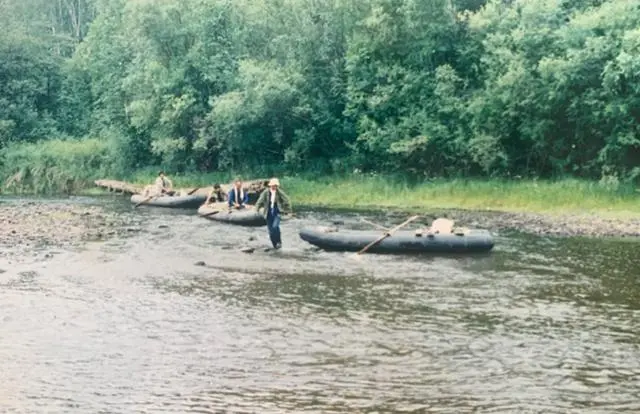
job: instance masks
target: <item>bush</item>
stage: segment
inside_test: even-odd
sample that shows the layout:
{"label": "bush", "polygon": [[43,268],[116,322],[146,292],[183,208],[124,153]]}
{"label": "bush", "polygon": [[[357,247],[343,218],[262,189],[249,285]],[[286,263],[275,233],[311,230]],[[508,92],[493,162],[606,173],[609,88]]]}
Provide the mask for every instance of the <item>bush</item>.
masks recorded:
{"label": "bush", "polygon": [[0,151],[0,177],[4,183],[4,190],[16,193],[30,193],[45,194],[64,193],[71,194],[92,185],[93,180],[115,173],[114,153],[111,143],[94,138],[89,138],[84,140],[56,139],[24,144],[13,144],[8,146]]}

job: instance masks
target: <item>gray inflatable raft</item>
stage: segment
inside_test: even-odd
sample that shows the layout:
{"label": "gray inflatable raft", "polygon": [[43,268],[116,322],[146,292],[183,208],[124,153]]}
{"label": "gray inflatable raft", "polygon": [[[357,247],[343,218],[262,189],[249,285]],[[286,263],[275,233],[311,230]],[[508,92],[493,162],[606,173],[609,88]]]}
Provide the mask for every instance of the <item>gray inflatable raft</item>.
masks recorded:
{"label": "gray inflatable raft", "polygon": [[145,202],[139,206],[148,206],[172,208],[179,208],[192,209],[197,208],[203,204],[206,199],[206,195],[199,195],[169,196],[165,195],[157,197],[154,197],[148,200],[148,196],[146,197],[140,194],[134,194],[131,198],[131,204],[137,204],[145,200]]}
{"label": "gray inflatable raft", "polygon": [[[366,251],[373,253],[394,253],[398,254],[405,253],[409,254],[426,253],[477,253],[490,251],[494,245],[493,237],[487,230],[468,230],[465,234],[441,233],[430,235],[424,232],[420,235],[414,231],[397,231]],[[338,230],[324,227],[316,228],[303,228],[298,235],[305,241],[327,251],[350,251],[357,252],[383,235],[383,231]]]}
{"label": "gray inflatable raft", "polygon": [[266,225],[266,221],[263,215],[255,210],[254,206],[248,206],[244,209],[238,210],[235,209],[229,210],[227,203],[213,203],[201,206],[198,210],[199,215],[207,219],[232,224],[256,227]]}

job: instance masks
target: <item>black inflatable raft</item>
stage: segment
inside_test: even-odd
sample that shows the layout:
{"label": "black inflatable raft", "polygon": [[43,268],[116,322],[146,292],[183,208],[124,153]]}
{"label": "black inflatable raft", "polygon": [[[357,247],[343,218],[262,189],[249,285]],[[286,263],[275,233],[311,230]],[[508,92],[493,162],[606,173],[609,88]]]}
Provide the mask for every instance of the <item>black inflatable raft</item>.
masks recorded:
{"label": "black inflatable raft", "polygon": [[[490,251],[494,245],[493,238],[487,230],[468,230],[464,234],[444,233],[429,235],[424,232],[420,234],[415,231],[397,231],[374,246],[368,249],[367,252],[374,253],[405,253],[409,254],[424,253],[477,253]],[[323,227],[317,228],[304,228],[299,233],[300,237],[307,242],[328,251],[352,251],[357,252],[384,234],[378,231],[340,230]]]}
{"label": "black inflatable raft", "polygon": [[203,204],[206,199],[206,195],[197,195],[171,196],[165,195],[149,199],[143,195],[139,194],[134,194],[131,198],[131,203],[136,204],[146,201],[139,207],[146,206],[193,209],[198,207]]}
{"label": "black inflatable raft", "polygon": [[203,217],[212,220],[232,224],[256,227],[266,225],[266,221],[263,215],[256,211],[253,206],[248,206],[244,209],[238,210],[235,209],[229,210],[227,203],[213,203],[211,204],[203,205],[198,210],[198,214]]}

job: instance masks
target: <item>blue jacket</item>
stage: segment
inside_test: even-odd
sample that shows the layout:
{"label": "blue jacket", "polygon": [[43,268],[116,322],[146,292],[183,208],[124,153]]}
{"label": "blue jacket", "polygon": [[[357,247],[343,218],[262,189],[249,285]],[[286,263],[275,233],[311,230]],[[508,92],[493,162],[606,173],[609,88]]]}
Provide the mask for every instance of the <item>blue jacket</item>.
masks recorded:
{"label": "blue jacket", "polygon": [[[228,203],[229,207],[233,207],[235,203],[236,203],[235,196],[235,187],[234,187],[229,191],[228,196]],[[243,199],[236,202],[242,206],[248,203],[248,193],[245,189]]]}

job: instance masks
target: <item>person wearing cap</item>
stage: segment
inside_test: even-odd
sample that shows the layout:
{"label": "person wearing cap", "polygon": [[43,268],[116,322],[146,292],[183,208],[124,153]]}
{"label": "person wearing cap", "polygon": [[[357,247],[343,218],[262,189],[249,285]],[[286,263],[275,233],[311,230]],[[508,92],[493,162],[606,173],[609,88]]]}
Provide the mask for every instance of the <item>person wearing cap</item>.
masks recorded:
{"label": "person wearing cap", "polygon": [[256,203],[257,211],[264,210],[263,213],[267,222],[267,227],[270,239],[272,244],[275,249],[280,249],[282,245],[280,229],[280,213],[291,209],[291,205],[289,197],[281,190],[278,178],[272,178],[268,183],[268,188],[261,193]]}
{"label": "person wearing cap", "polygon": [[234,208],[239,209],[245,208],[245,206],[248,202],[248,193],[244,191],[241,180],[236,178],[233,188],[229,191],[228,198],[228,205],[230,209]]}
{"label": "person wearing cap", "polygon": [[210,203],[213,198],[213,202],[224,202],[225,200],[225,195],[223,191],[222,192],[221,187],[219,183],[215,183],[212,189],[209,193],[207,199],[205,200],[205,204],[209,204]]}

